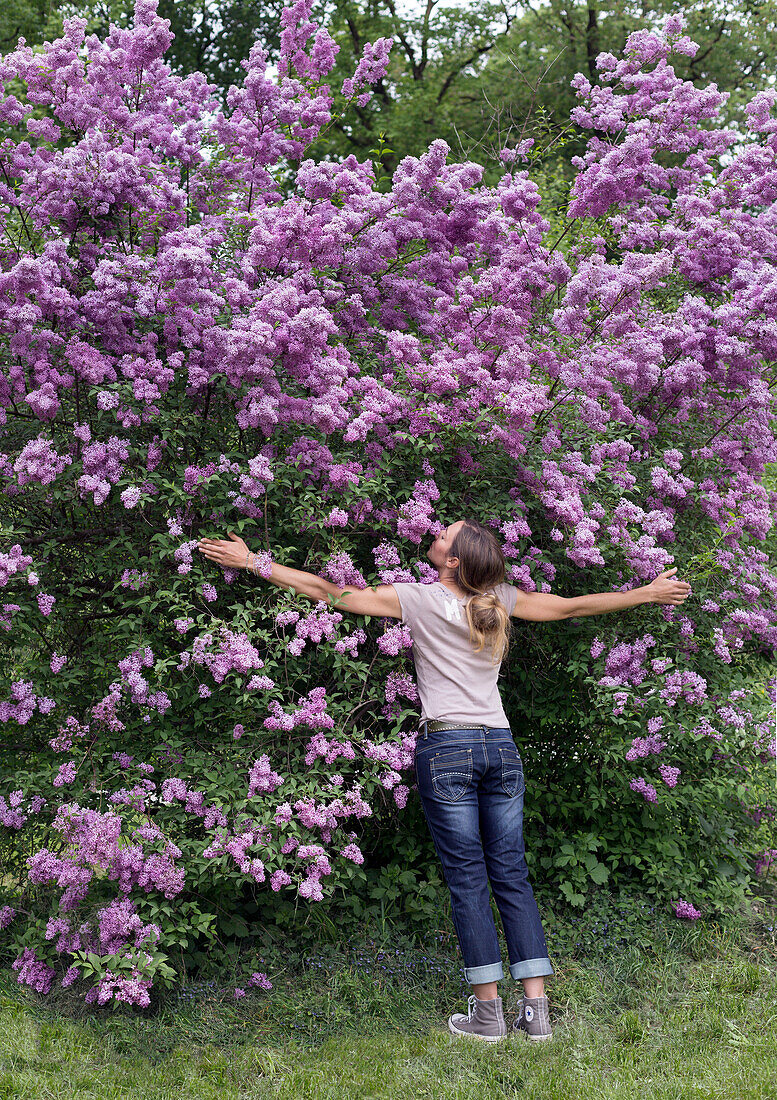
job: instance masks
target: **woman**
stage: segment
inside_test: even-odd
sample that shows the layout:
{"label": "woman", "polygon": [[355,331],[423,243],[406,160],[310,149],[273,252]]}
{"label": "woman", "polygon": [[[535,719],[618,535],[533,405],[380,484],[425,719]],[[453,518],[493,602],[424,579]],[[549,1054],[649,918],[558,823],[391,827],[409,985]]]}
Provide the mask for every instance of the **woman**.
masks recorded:
{"label": "woman", "polygon": [[[543,979],[553,974],[541,921],[528,875],[522,831],[525,786],[522,761],[501,702],[497,681],[499,667],[509,645],[510,616],[532,621],[549,621],[622,610],[646,603],[682,604],[691,586],[670,576],[677,568],[664,571],[649,584],[626,592],[605,592],[569,598],[526,591],[504,582],[506,562],[496,535],[481,523],[469,519],[452,522],[435,538],[427,554],[439,575],[433,584],[398,583],[379,585],[372,589],[342,588],[316,575],[275,564],[262,572],[276,584],[356,614],[401,619],[410,629],[422,713],[415,754],[415,770],[420,799],[451,895],[452,916],[464,962],[464,977],[472,987],[467,1016],[456,1012],[447,1022],[452,1033],[495,1043],[508,1034],[496,982],[504,975],[488,890],[489,880],[503,925],[513,978],[522,981],[524,993],[511,1031],[535,1041],[552,1037]],[[257,561],[241,538],[230,533],[230,540],[200,539],[198,549],[221,567],[258,569]]]}

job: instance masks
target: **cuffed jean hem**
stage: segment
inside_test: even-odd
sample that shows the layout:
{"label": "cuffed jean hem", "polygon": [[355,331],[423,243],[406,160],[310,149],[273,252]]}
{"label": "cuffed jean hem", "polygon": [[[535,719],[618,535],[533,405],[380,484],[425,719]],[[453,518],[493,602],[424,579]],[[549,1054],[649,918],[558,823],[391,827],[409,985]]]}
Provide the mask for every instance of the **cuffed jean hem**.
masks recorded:
{"label": "cuffed jean hem", "polygon": [[552,976],[554,973],[548,957],[525,960],[516,963],[510,964],[510,973],[513,978],[517,980],[533,977],[544,976]]}
{"label": "cuffed jean hem", "polygon": [[466,981],[471,984],[479,984],[499,980],[504,977],[502,962],[499,962],[472,967],[464,967],[464,976]]}

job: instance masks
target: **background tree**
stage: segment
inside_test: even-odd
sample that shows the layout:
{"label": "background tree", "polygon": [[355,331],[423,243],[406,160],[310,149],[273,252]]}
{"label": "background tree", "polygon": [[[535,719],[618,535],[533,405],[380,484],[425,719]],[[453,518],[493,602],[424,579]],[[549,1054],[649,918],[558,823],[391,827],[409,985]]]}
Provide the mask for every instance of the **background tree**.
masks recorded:
{"label": "background tree", "polygon": [[[448,7],[435,0],[418,0],[415,12],[401,14],[394,0],[315,0],[311,15],[330,32],[340,49],[332,76],[337,111],[343,106],[338,84],[353,70],[365,43],[387,35],[396,39],[387,76],[376,84],[373,100],[337,118],[308,152],[313,158],[340,157],[353,153],[363,160],[382,146],[381,163],[389,175],[404,155],[420,155],[435,138],[443,138],[458,159],[474,159],[488,167],[508,132],[517,140],[531,133],[539,144],[552,145],[551,176],[560,171],[569,180],[570,158],[581,153],[586,136],[568,120],[576,101],[570,80],[579,71],[598,83],[596,58],[601,51],[620,55],[633,26],[656,26],[677,4],[652,0],[591,0],[516,4],[507,0]],[[747,0],[693,0],[682,7],[689,35],[700,45],[695,56],[677,59],[677,74],[701,87],[713,82],[732,94],[723,116],[742,120],[742,106],[750,96],[773,81],[773,58],[777,50],[777,2],[770,0],[755,4]],[[177,74],[201,71],[216,88],[216,96],[223,106],[229,86],[243,82],[241,61],[254,41],[262,41],[272,64],[278,55],[282,0],[181,0],[160,0],[159,15],[170,20],[174,38],[166,59]],[[7,51],[22,33],[30,46],[61,33],[62,19],[72,14],[87,18],[87,31],[105,38],[110,23],[129,28],[133,17],[132,0],[9,0],[0,13],[0,42]],[[495,117],[501,118],[501,133],[495,134]]]}
{"label": "background tree", "polygon": [[[168,61],[174,71],[182,75],[199,71],[217,88],[222,100],[231,84],[240,84],[245,73],[239,62],[247,57],[254,41],[261,40],[272,59],[278,56],[282,0],[159,0],[159,16],[170,20],[171,30],[175,37],[170,46]],[[28,45],[36,45],[61,34],[64,19],[72,15],[87,19],[87,32],[106,38],[111,22],[124,29],[132,25],[134,4],[129,0],[10,0],[0,10],[0,49],[4,52],[15,47],[19,36],[23,34]]]}
{"label": "background tree", "polygon": [[0,9],[0,53],[5,53],[15,48],[19,37],[23,36],[30,45],[42,42],[48,32],[55,34],[61,30],[61,22],[58,17],[54,6],[46,0],[7,0]]}
{"label": "background tree", "polygon": [[[551,136],[565,134],[566,142],[553,153],[570,175],[570,157],[581,154],[588,135],[577,127],[569,127],[570,113],[578,102],[571,82],[576,73],[583,72],[594,85],[600,82],[595,60],[602,51],[621,57],[628,36],[636,26],[656,26],[676,8],[676,4],[626,0],[581,2],[552,0],[545,3],[529,3],[484,61],[475,80],[455,86],[449,105],[459,131],[470,136],[471,142],[463,147],[472,156],[485,127],[496,111],[519,132],[533,132],[538,125]],[[678,76],[700,87],[713,83],[731,95],[721,117],[732,123],[744,123],[743,105],[757,92],[774,82],[774,57],[777,52],[777,4],[771,1],[755,4],[742,0],[728,3],[693,0],[681,6],[688,36],[700,46],[694,56],[677,57],[674,67]]]}

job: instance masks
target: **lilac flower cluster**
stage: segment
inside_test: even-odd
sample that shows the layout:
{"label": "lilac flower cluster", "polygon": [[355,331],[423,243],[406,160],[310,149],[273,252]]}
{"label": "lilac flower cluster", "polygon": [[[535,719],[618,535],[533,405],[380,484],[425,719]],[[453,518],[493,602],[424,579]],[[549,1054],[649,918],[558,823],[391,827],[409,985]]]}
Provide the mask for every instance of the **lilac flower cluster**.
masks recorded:
{"label": "lilac flower cluster", "polygon": [[666,746],[666,742],[662,741],[660,737],[656,735],[652,735],[646,738],[635,737],[632,741],[632,746],[625,755],[625,760],[630,761],[645,757],[652,753],[660,753]]}
{"label": "lilac flower cluster", "polygon": [[648,649],[656,644],[655,639],[650,633],[630,644],[622,643],[613,646],[608,653],[605,664],[607,675],[598,681],[600,685],[613,686],[632,684],[639,685],[649,675],[643,666],[643,662]]}
{"label": "lilac flower cluster", "polygon": [[272,984],[265,973],[261,972],[253,972],[250,977],[248,984],[253,986],[257,986],[263,989],[268,990],[272,989]]}
{"label": "lilac flower cluster", "polygon": [[19,971],[17,981],[21,984],[26,984],[42,993],[49,993],[56,974],[55,968],[51,967],[38,957],[33,949],[25,948],[20,956],[15,959],[12,964],[12,969]]}
{"label": "lilac flower cluster", "polygon": [[59,857],[44,847],[28,858],[29,880],[36,883],[51,882],[65,888],[59,900],[60,911],[66,912],[74,908],[86,895],[96,867],[102,867],[124,892],[128,892],[135,886],[159,890],[170,899],[180,892],[184,885],[185,869],[174,865],[173,860],[181,856],[181,850],[171,843],[167,844],[163,853],[145,853],[140,845],[126,847],[119,844],[123,819],[112,812],[101,813],[72,803],[59,806],[52,825],[75,850]]}
{"label": "lilac flower cluster", "polygon": [[770,849],[766,849],[759,858],[755,865],[754,870],[756,874],[765,874],[773,865],[777,866],[777,847]]}
{"label": "lilac flower cluster", "polygon": [[[139,968],[133,968],[129,977],[122,974],[115,974],[108,968],[95,987],[87,991],[84,998],[86,1003],[92,1003],[105,1004],[112,999],[144,1007],[150,1005],[150,997],[148,991],[153,982],[152,976],[144,977]],[[151,962],[151,957],[144,953],[147,961]]]}
{"label": "lilac flower cluster", "polygon": [[434,507],[432,502],[439,498],[440,494],[438,489],[432,480],[423,481],[419,480],[414,485],[413,495],[400,507],[397,525],[397,535],[417,544],[429,529]]}
{"label": "lilac flower cluster", "polygon": [[252,797],[257,792],[271,792],[284,782],[283,777],[271,769],[268,755],[265,753],[252,765],[249,777],[249,787],[248,798]]}
{"label": "lilac flower cluster", "polygon": [[356,753],[350,741],[340,742],[335,739],[329,741],[321,734],[314,734],[306,746],[304,761],[307,766],[311,766],[318,757],[328,765],[332,763],[339,757],[349,760],[356,760]]}
{"label": "lilac flower cluster", "polygon": [[239,633],[222,624],[219,628],[217,634],[206,632],[195,637],[189,649],[181,653],[181,658],[177,668],[181,670],[194,666],[200,666],[207,669],[216,684],[222,684],[230,673],[246,674],[254,669],[260,669],[265,666],[257,648],[250,640],[246,633]]}
{"label": "lilac flower cluster", "polygon": [[660,764],[659,767],[659,771],[663,780],[668,787],[675,787],[681,770],[679,768],[664,764]]}
{"label": "lilac flower cluster", "polygon": [[701,916],[701,911],[697,909],[690,903],[682,899],[673,903],[675,913],[677,917],[695,920]]}
{"label": "lilac flower cluster", "polygon": [[26,813],[20,809],[24,796],[23,790],[19,789],[10,793],[7,802],[4,796],[0,796],[0,822],[8,828],[20,830],[27,821],[30,814],[38,814],[47,804],[47,800],[40,795],[34,795],[28,801]]}
{"label": "lilac flower cluster", "polygon": [[331,715],[326,713],[326,688],[320,687],[313,689],[304,697],[300,701],[300,706],[290,714],[284,712],[281,703],[276,700],[270,701],[269,708],[273,714],[263,721],[264,728],[290,730],[300,725],[306,725],[312,728],[332,729],[334,725],[334,720]]}
{"label": "lilac flower cluster", "polygon": [[347,654],[353,658],[357,657],[359,652],[359,646],[363,645],[367,640],[367,634],[360,628],[351,631],[347,636],[339,638],[333,645],[334,651],[341,654]]}
{"label": "lilac flower cluster", "polygon": [[326,605],[323,601],[319,601],[311,612],[303,617],[297,612],[288,612],[282,613],[275,618],[278,625],[286,625],[295,622],[295,635],[287,644],[287,651],[294,656],[298,656],[306,647],[309,641],[319,645],[324,639],[333,640],[337,635],[339,625],[343,620],[343,612],[327,610]]}
{"label": "lilac flower cluster", "polygon": [[629,783],[630,788],[636,792],[643,794],[646,801],[653,802],[657,802],[657,790],[642,777],[631,779]]}
{"label": "lilac flower cluster", "polygon": [[419,697],[417,685],[412,677],[407,673],[391,673],[387,678],[385,688],[385,697],[389,702],[393,702],[400,696],[404,697],[412,702],[418,701]]}
{"label": "lilac flower cluster", "polygon": [[127,587],[136,590],[140,590],[148,586],[150,579],[150,572],[133,569],[126,569],[122,572],[119,583],[123,587]]}
{"label": "lilac flower cluster", "polygon": [[46,696],[36,695],[31,681],[20,680],[12,681],[10,687],[11,699],[0,702],[0,721],[5,722],[14,721],[21,725],[28,724],[36,708],[42,714],[48,714],[56,707],[56,701]]}

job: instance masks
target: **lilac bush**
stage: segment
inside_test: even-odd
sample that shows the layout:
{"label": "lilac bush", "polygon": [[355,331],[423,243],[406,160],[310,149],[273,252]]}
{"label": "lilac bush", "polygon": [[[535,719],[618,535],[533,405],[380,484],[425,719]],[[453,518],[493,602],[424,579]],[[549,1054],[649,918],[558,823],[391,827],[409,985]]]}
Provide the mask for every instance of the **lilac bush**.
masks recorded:
{"label": "lilac bush", "polygon": [[[386,189],[373,162],[315,163],[305,151],[332,119],[329,75],[338,47],[301,0],[286,8],[277,74],[257,42],[222,112],[202,75],[173,77],[163,59],[171,37],[152,0],[137,0],[134,28],[85,39],[83,20],[69,19],[61,39],[34,52],[23,44],[3,58],[0,290],[0,490],[3,494],[0,716],[8,751],[0,802],[5,893],[0,919],[19,980],[42,992],[76,982],[88,1002],[148,1004],[151,985],[173,983],[181,952],[243,936],[259,901],[295,912],[297,902],[356,896],[366,877],[360,831],[374,818],[397,828],[413,797],[416,695],[409,632],[398,621],[357,619],[233,569],[219,575],[194,552],[200,535],[244,534],[267,576],[273,560],[318,573],[339,585],[435,579],[423,542],[458,515],[477,515],[502,537],[512,584],[566,594],[642,585],[673,564],[694,588],[688,604],[552,626],[558,697],[549,695],[544,724],[562,730],[571,784],[548,784],[535,872],[577,905],[590,885],[633,877],[677,916],[709,913],[742,897],[763,862],[773,809],[765,800],[775,679],[766,675],[777,648],[773,535],[777,497],[766,477],[775,461],[773,366],[777,349],[775,95],[756,95],[745,135],[719,125],[725,94],[679,81],[670,57],[694,51],[679,18],[631,36],[623,59],[599,55],[600,86],[577,77],[575,123],[592,133],[571,189],[567,232],[553,236],[531,173],[531,139],[501,153],[499,182],[486,186],[482,164],[450,164],[444,141],[401,162]],[[543,625],[516,624],[525,641],[504,671],[504,699],[538,786],[548,762],[534,752],[530,685],[544,668]],[[343,93],[362,105],[387,69],[391,40],[370,44]],[[272,984],[249,960],[235,992]]]}

